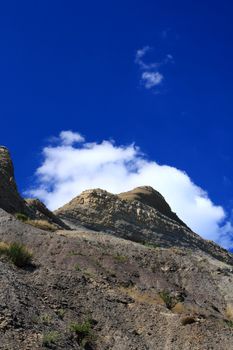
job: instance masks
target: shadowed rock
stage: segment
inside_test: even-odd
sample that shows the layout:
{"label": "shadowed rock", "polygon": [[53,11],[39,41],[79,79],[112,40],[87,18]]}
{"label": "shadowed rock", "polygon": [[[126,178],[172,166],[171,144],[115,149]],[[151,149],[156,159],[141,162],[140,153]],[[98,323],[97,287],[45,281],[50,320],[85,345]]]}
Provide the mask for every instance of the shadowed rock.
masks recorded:
{"label": "shadowed rock", "polygon": [[18,192],[17,187],[15,180],[14,173],[14,169],[10,154],[7,148],[3,146],[0,146],[0,207],[10,213],[14,213],[18,212],[23,213],[27,215],[32,216],[33,214],[29,208],[27,207],[26,203],[23,199]]}

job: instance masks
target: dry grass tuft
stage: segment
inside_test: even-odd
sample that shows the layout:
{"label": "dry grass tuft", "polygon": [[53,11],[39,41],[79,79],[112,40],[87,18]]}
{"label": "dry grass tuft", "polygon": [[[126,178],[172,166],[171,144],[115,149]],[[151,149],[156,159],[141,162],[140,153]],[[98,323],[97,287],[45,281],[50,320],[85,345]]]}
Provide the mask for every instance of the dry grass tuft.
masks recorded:
{"label": "dry grass tuft", "polygon": [[58,230],[57,226],[45,220],[27,220],[26,223],[31,225],[32,226],[33,226],[42,230],[48,231],[52,231],[53,232],[57,230]]}
{"label": "dry grass tuft", "polygon": [[172,308],[172,310],[174,313],[183,314],[187,313],[188,309],[187,311],[187,308],[183,303],[179,302]]}
{"label": "dry grass tuft", "polygon": [[225,314],[228,320],[233,320],[233,305],[231,304],[227,304],[227,305],[226,309]]}

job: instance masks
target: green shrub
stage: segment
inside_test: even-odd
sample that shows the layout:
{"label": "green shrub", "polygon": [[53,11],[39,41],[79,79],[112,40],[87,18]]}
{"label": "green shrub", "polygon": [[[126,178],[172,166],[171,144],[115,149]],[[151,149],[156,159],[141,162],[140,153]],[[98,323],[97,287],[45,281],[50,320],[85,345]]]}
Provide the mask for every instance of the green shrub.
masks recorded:
{"label": "green shrub", "polygon": [[63,309],[58,309],[56,312],[56,313],[60,319],[64,319],[65,314],[65,310]]}
{"label": "green shrub", "polygon": [[84,321],[86,322],[80,323],[71,323],[70,326],[70,330],[76,334],[77,335],[79,344],[83,346],[89,341],[91,340],[92,336],[92,329],[91,322],[88,320]]}
{"label": "green shrub", "polygon": [[156,248],[154,249],[159,248],[159,245],[155,243],[145,242],[143,242],[143,245],[149,248]]}
{"label": "green shrub", "polygon": [[28,218],[25,214],[21,213],[16,213],[15,215],[17,219],[24,222],[28,220]]}
{"label": "green shrub", "polygon": [[174,306],[174,302],[172,297],[169,292],[165,291],[163,291],[159,293],[159,295],[166,305],[168,309],[170,309]]}
{"label": "green shrub", "polygon": [[16,243],[11,243],[6,250],[5,253],[10,260],[18,267],[24,267],[30,265],[31,265],[32,259],[32,255],[24,245],[20,244],[15,242]]}
{"label": "green shrub", "polygon": [[127,261],[129,259],[127,258],[128,257],[118,254],[114,256],[114,259],[118,262],[123,263]]}
{"label": "green shrub", "polygon": [[43,314],[40,319],[41,321],[44,325],[48,325],[52,323],[52,319],[51,315],[47,314]]}
{"label": "green shrub", "polygon": [[231,328],[233,327],[233,320],[225,320],[226,324]]}
{"label": "green shrub", "polygon": [[56,343],[59,339],[59,333],[55,331],[51,331],[51,332],[46,333],[43,335],[43,339],[42,342],[43,346],[48,347],[49,347],[54,344],[56,344]]}

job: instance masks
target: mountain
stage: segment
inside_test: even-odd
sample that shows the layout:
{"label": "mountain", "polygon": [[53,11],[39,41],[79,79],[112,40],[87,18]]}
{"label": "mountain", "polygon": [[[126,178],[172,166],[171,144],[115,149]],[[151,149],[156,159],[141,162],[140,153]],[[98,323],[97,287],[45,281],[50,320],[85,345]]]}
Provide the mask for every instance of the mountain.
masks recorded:
{"label": "mountain", "polygon": [[[204,240],[181,221],[158,192],[150,187],[140,187],[128,192],[115,195],[100,189],[87,190],[53,213],[49,211],[43,203],[35,199],[24,200],[18,192],[14,180],[13,167],[8,150],[0,147],[0,287],[0,349],[17,350],[37,349],[136,350],[220,350],[233,349],[233,265],[232,254],[212,242]],[[42,227],[39,223],[46,220],[56,228],[52,231]],[[24,222],[19,213],[29,217]]]}

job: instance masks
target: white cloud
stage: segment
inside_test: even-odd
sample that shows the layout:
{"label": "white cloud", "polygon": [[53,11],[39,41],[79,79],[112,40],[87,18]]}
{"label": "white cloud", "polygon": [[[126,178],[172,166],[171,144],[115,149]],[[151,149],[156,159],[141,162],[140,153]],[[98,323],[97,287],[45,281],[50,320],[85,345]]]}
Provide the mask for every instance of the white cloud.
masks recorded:
{"label": "white cloud", "polygon": [[76,142],[83,142],[85,141],[84,137],[80,134],[79,133],[75,133],[69,130],[65,131],[62,131],[59,136],[60,136],[61,143],[64,145],[71,145]]}
{"label": "white cloud", "polygon": [[[225,222],[226,215],[223,208],[214,204],[209,198],[207,193],[193,183],[189,176],[183,171],[167,165],[161,165],[154,161],[149,161],[134,144],[123,146],[117,146],[111,141],[94,142],[71,145],[72,141],[77,141],[77,134],[70,131],[69,134],[60,133],[60,144],[47,146],[43,150],[43,162],[36,172],[37,180],[37,186],[28,192],[32,195],[38,197],[46,203],[50,209],[56,209],[72,199],[84,190],[92,188],[102,188],[114,193],[130,190],[138,186],[149,185],[153,187],[162,194],[179,217],[193,229],[204,237],[215,241],[228,248],[233,247],[232,236],[233,228],[230,222]],[[69,135],[64,141],[64,135]]]}
{"label": "white cloud", "polygon": [[158,72],[147,72],[147,71],[142,73],[142,81],[146,89],[150,89],[160,84],[162,84],[161,83],[163,79],[163,75]]}
{"label": "white cloud", "polygon": [[167,54],[165,58],[161,61],[160,62],[156,62],[146,63],[144,59],[145,55],[150,51],[153,49],[149,46],[145,46],[141,49],[137,50],[135,57],[135,63],[139,66],[142,71],[141,78],[141,82],[146,89],[151,89],[161,84],[161,83],[164,78],[164,76],[158,71],[159,67],[160,67],[169,63],[174,63],[173,57],[171,54]]}

